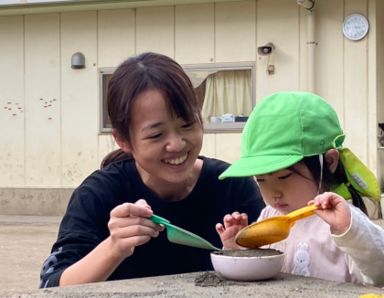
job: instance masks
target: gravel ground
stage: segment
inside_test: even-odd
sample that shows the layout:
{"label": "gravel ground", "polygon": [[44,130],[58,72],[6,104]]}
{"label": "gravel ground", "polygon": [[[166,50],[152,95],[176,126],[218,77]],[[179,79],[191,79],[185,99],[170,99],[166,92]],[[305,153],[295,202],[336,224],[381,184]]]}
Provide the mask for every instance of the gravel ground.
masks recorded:
{"label": "gravel ground", "polygon": [[[7,293],[26,292],[38,289],[40,268],[43,262],[50,252],[51,247],[57,236],[58,227],[61,217],[21,216],[10,216],[0,215],[0,293]],[[384,219],[374,221],[384,227]]]}
{"label": "gravel ground", "polygon": [[10,216],[0,215],[0,289],[7,292],[33,290],[38,288],[40,268],[46,257],[49,255],[51,247],[56,238],[60,219],[59,217],[21,216]]}

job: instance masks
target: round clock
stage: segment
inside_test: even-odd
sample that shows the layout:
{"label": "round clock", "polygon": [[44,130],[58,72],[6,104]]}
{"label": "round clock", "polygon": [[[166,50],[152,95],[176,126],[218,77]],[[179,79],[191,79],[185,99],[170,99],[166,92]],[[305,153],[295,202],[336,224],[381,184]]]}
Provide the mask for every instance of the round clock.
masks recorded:
{"label": "round clock", "polygon": [[368,32],[369,28],[369,24],[367,19],[364,15],[360,14],[351,14],[345,18],[343,25],[343,32],[345,37],[351,40],[355,41],[360,40],[366,36]]}

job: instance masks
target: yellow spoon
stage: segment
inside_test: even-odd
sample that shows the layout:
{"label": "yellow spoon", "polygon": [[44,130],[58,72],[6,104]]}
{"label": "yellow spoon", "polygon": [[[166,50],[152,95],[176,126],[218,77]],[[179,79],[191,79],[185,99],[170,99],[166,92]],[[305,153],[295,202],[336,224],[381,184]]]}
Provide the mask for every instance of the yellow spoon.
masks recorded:
{"label": "yellow spoon", "polygon": [[236,243],[243,247],[250,248],[257,248],[261,246],[277,242],[282,240],[288,237],[290,230],[291,226],[295,223],[296,220],[304,218],[313,215],[315,210],[319,207],[313,205],[308,206],[304,207],[287,214],[288,215],[277,216],[271,217],[258,222],[255,222],[245,227],[241,230],[237,234],[235,239]]}

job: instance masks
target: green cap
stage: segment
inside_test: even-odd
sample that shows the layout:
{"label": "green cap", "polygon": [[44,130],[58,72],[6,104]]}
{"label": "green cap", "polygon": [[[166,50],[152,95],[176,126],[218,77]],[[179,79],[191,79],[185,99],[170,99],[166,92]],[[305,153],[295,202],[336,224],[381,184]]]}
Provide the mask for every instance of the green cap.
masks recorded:
{"label": "green cap", "polygon": [[322,154],[332,148],[338,149],[347,179],[345,183],[331,186],[331,190],[336,192],[346,199],[350,199],[351,195],[348,189],[350,185],[361,195],[379,201],[381,193],[380,185],[377,179],[370,169],[363,163],[347,148],[342,148],[345,136],[340,126],[336,112],[326,101],[319,96],[309,92],[278,92],[263,99],[253,110],[244,128],[241,139],[242,151],[241,158],[220,175],[219,179],[230,177],[254,176],[274,172],[293,165],[305,157]]}
{"label": "green cap", "polygon": [[266,97],[257,104],[246,123],[241,138],[241,158],[220,175],[219,178],[251,176],[270,173],[293,165],[305,157],[321,154],[332,148],[341,148],[345,136],[340,126],[336,112],[326,101],[316,94],[305,92],[279,92]]}

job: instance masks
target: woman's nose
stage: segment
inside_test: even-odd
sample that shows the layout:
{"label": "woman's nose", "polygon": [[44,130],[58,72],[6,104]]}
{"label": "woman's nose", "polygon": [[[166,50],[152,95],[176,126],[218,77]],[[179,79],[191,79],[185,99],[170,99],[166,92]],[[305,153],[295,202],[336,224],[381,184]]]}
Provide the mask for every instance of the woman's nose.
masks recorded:
{"label": "woman's nose", "polygon": [[185,140],[182,135],[178,134],[172,134],[169,138],[166,146],[166,150],[169,151],[180,151],[183,149],[184,149],[186,143]]}

